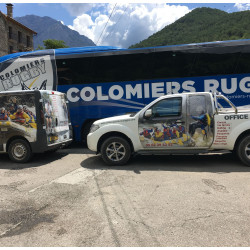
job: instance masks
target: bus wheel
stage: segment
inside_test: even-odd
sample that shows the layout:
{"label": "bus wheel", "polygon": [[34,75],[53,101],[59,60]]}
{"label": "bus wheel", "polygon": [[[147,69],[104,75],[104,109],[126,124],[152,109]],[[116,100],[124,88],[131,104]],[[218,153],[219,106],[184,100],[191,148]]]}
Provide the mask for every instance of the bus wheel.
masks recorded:
{"label": "bus wheel", "polygon": [[248,136],[244,138],[239,142],[237,149],[237,154],[240,160],[246,165],[250,167],[250,136]]}
{"label": "bus wheel", "polygon": [[101,152],[102,158],[107,165],[123,165],[127,163],[130,158],[131,154],[131,149],[129,144],[127,140],[121,137],[110,137],[104,141],[101,147]]}
{"label": "bus wheel", "polygon": [[32,155],[31,149],[29,143],[24,140],[20,139],[15,139],[17,140],[12,141],[9,146],[8,151],[9,158],[13,161],[19,163],[23,163],[27,162],[31,159]]}

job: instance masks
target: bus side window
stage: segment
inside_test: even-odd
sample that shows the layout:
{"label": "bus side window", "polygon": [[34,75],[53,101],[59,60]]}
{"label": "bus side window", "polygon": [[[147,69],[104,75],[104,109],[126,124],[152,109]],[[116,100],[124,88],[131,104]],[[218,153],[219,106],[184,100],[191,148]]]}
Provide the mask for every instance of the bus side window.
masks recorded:
{"label": "bus side window", "polygon": [[236,74],[240,74],[249,73],[250,71],[250,66],[249,62],[250,58],[250,50],[246,47],[245,47],[240,54],[238,59],[235,71]]}
{"label": "bus side window", "polygon": [[56,64],[57,62],[58,83],[60,85],[82,84],[94,82],[93,81],[93,57],[83,57],[81,58],[73,58],[57,59]]}
{"label": "bus side window", "polygon": [[151,53],[141,53],[137,54],[127,54],[100,56],[96,56],[94,59],[94,82],[115,82],[124,81],[143,80],[147,80],[151,78],[151,60],[152,56]]}
{"label": "bus side window", "polygon": [[239,55],[239,53],[231,53],[227,51],[229,49],[219,48],[212,48],[214,49],[209,49],[197,51],[197,58],[195,62],[193,70],[193,75],[191,76],[207,76],[218,75],[231,74],[235,73],[235,70],[237,62]]}
{"label": "bus side window", "polygon": [[175,51],[168,51],[164,52],[158,52],[154,53],[153,58],[153,66],[152,64],[153,72],[153,78],[157,79],[173,77],[186,77],[190,76],[191,70],[192,70],[195,59],[195,55],[194,53],[190,53],[190,51],[181,51],[183,52]]}

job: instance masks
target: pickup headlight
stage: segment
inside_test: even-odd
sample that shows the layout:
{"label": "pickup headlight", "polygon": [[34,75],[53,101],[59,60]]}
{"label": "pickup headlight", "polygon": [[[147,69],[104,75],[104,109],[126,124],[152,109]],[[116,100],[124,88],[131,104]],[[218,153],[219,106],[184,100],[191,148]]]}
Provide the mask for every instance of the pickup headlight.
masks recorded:
{"label": "pickup headlight", "polygon": [[94,132],[98,129],[100,128],[99,125],[92,124],[91,129],[90,127],[90,132],[88,133],[93,133]]}

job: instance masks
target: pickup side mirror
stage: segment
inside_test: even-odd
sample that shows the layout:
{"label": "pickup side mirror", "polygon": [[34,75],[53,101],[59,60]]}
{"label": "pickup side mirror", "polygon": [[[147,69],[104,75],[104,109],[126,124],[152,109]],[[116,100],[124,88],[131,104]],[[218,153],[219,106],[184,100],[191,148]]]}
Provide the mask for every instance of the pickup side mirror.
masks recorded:
{"label": "pickup side mirror", "polygon": [[150,118],[152,115],[152,109],[148,109],[144,114],[145,119],[146,118]]}

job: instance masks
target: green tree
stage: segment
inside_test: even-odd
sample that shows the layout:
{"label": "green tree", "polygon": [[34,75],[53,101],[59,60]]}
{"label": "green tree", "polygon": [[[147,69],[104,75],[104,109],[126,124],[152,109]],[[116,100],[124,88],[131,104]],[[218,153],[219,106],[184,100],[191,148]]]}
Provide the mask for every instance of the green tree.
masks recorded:
{"label": "green tree", "polygon": [[39,45],[38,46],[36,50],[44,50],[45,48],[43,46]]}
{"label": "green tree", "polygon": [[64,48],[68,48],[68,46],[66,46],[64,41],[62,40],[50,39],[45,40],[43,42],[46,50],[47,49],[51,49]]}

